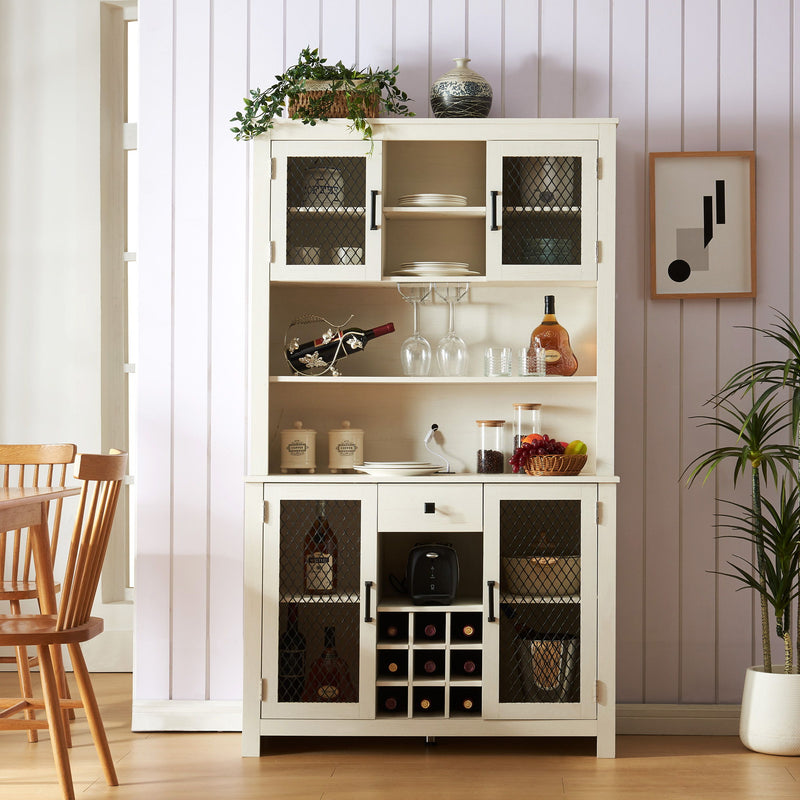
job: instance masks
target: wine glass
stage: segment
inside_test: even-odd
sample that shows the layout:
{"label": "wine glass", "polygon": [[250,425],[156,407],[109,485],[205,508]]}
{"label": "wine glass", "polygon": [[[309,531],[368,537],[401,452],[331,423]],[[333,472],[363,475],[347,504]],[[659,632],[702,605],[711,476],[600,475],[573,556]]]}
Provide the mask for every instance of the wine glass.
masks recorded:
{"label": "wine glass", "polygon": [[468,354],[466,344],[454,331],[454,306],[467,294],[469,284],[457,283],[436,284],[435,292],[441,299],[449,304],[449,332],[438,342],[436,354],[437,361],[441,374],[447,376],[462,376],[466,374],[468,363]]}
{"label": "wine glass", "polygon": [[430,373],[432,349],[427,339],[420,334],[418,319],[418,306],[429,298],[433,287],[429,284],[398,284],[398,291],[402,298],[413,305],[413,333],[401,344],[401,362],[404,376],[426,376]]}

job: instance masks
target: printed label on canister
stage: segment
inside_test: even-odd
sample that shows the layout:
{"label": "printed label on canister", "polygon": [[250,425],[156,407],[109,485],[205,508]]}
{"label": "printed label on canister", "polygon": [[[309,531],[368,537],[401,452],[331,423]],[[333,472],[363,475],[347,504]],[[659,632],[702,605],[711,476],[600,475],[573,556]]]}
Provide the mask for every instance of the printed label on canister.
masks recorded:
{"label": "printed label on canister", "polygon": [[286,449],[289,455],[293,457],[297,457],[305,455],[308,450],[308,446],[307,442],[296,439],[286,444]]}
{"label": "printed label on canister", "polygon": [[335,450],[340,456],[349,457],[355,454],[358,450],[358,446],[355,442],[348,440],[344,440],[335,445]]}

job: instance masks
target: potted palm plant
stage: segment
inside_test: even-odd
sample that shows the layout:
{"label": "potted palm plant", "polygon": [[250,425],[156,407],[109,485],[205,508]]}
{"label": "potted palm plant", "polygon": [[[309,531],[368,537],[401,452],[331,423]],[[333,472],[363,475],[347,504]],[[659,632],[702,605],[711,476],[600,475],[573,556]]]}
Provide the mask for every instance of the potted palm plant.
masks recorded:
{"label": "potted palm plant", "polygon": [[[800,755],[800,727],[796,715],[800,704],[800,494],[800,449],[797,444],[800,427],[800,332],[786,315],[778,312],[778,320],[770,329],[753,328],[783,348],[785,358],[756,362],[736,372],[710,401],[716,413],[701,416],[700,426],[712,426],[730,435],[730,442],[700,453],[686,469],[690,486],[702,474],[704,482],[721,464],[733,461],[733,485],[743,476],[750,477],[750,505],[725,500],[729,513],[720,514],[718,525],[731,532],[726,534],[750,543],[752,555],[728,562],[729,571],[719,571],[760,595],[763,664],[747,669],[740,720],[740,737],[746,746],[756,751],[786,755]],[[783,642],[783,665],[773,665],[771,647],[772,626]],[[791,608],[797,602],[797,626],[792,631]],[[771,500],[762,493],[762,488],[775,497]]]}
{"label": "potted palm plant", "polygon": [[413,116],[407,105],[409,98],[396,84],[399,67],[384,69],[346,67],[341,60],[332,65],[319,56],[318,50],[307,47],[301,51],[297,63],[276,77],[276,83],[265,90],[257,88],[250,91],[250,97],[244,99],[244,109],[237,112],[231,121],[239,124],[231,129],[237,140],[249,140],[273,127],[274,121],[286,111],[288,117],[313,126],[319,121],[326,121],[330,118],[349,118],[353,129],[361,133],[364,139],[372,141],[372,128],[368,118],[377,116],[381,109],[389,113],[402,116]]}

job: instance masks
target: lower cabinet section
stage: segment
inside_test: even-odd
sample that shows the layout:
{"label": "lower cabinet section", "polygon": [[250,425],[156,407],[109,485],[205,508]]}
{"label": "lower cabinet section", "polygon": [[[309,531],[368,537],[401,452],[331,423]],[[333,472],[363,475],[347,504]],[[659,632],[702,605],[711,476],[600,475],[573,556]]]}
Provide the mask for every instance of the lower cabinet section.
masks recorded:
{"label": "lower cabinet section", "polygon": [[258,755],[262,735],[395,735],[446,736],[479,735],[595,736],[599,755],[614,756],[614,574],[614,482],[536,483],[512,476],[508,482],[465,482],[455,485],[345,482],[247,484],[248,508],[245,685],[259,691],[244,699],[244,755]]}

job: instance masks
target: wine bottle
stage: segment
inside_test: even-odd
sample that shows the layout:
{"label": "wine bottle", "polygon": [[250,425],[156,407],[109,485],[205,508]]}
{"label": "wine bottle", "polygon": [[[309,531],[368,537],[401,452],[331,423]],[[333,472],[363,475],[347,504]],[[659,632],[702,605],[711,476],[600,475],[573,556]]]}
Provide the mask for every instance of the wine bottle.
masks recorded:
{"label": "wine bottle", "polygon": [[577,372],[578,362],[571,348],[568,332],[558,323],[555,313],[555,298],[552,294],[544,297],[544,316],[539,326],[535,328],[531,334],[531,350],[534,346],[537,337],[546,351],[546,375],[570,376]]}
{"label": "wine bottle", "polygon": [[304,702],[356,702],[357,694],[351,679],[347,664],[337,653],[335,641],[335,627],[331,626],[324,629],[324,639],[325,647],[321,654],[311,665],[308,679],[302,698]]}
{"label": "wine bottle", "polygon": [[298,604],[290,603],[287,608],[287,625],[286,629],[279,638],[279,659],[278,702],[299,702],[302,697],[305,679],[305,664],[306,640],[298,625]]}
{"label": "wine bottle", "polygon": [[326,502],[320,499],[317,503],[317,516],[305,538],[304,557],[305,592],[311,594],[329,594],[335,592],[337,585],[338,559],[338,545],[337,538],[328,521],[326,514]]}
{"label": "wine bottle", "polygon": [[361,352],[372,339],[394,332],[394,326],[391,322],[371,329],[365,330],[355,327],[348,328],[335,334],[331,331],[322,337],[302,344],[296,339],[292,340],[287,349],[286,354],[290,364],[295,369],[302,372],[313,368],[326,367],[334,360],[340,359],[354,353]]}

